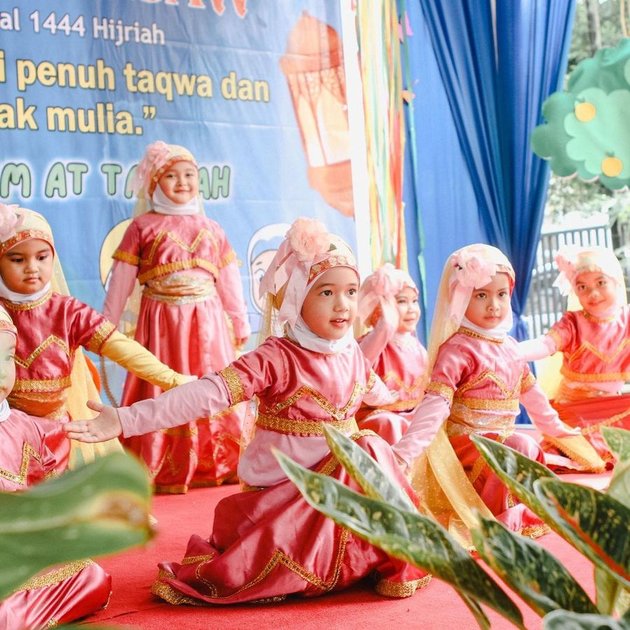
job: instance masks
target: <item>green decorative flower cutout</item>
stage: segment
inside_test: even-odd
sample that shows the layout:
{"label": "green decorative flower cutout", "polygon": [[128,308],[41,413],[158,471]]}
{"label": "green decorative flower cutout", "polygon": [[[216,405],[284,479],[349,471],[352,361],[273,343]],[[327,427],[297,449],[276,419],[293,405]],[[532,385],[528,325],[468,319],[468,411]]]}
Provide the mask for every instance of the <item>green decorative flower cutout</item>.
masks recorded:
{"label": "green decorative flower cutout", "polygon": [[614,48],[602,48],[592,57],[581,62],[569,76],[567,91],[553,93],[543,104],[542,113],[547,122],[535,128],[531,139],[534,152],[542,158],[549,159],[553,173],[565,177],[577,174],[581,179],[589,181],[597,179],[609,189],[616,190],[630,185],[630,38],[625,38]]}

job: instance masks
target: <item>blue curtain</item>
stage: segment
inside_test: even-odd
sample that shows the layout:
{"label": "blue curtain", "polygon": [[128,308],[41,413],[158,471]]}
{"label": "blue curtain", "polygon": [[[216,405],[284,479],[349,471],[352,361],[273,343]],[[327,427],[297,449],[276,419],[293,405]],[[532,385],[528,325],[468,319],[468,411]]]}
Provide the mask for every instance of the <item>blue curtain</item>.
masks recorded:
{"label": "blue curtain", "polygon": [[469,171],[479,215],[486,229],[489,242],[505,252],[515,267],[517,281],[512,305],[515,313],[515,336],[520,339],[527,338],[526,326],[522,318],[543,217],[549,170],[547,164],[533,154],[529,141],[531,131],[541,120],[541,105],[548,95],[560,88],[565,71],[576,0],[497,0],[495,16],[491,0],[418,0],[423,12],[463,154]]}

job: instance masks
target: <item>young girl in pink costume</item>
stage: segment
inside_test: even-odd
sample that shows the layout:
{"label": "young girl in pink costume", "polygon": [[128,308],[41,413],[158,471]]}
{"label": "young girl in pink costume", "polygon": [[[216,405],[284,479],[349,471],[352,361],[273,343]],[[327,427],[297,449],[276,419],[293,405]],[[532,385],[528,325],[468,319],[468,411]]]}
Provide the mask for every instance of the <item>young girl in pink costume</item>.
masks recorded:
{"label": "young girl in pink costume", "polygon": [[[137,205],[134,218],[114,255],[115,260],[104,308],[105,316],[118,325],[126,301],[138,280],[143,289],[135,339],[161,360],[182,373],[200,376],[227,366],[235,357],[235,348],[244,345],[250,332],[236,256],[219,224],[205,216],[199,190],[198,166],[191,153],[183,147],[158,141],[148,146],[136,174]],[[157,492],[184,493],[190,485],[207,486],[235,480],[243,415],[246,409],[243,404],[238,412],[230,411],[212,419],[200,418],[187,423],[180,417],[173,418],[176,427],[124,440],[125,446],[144,460],[151,472]],[[127,405],[139,400],[157,397],[161,389],[129,375],[124,386],[122,404]]]}
{"label": "young girl in pink costume", "polygon": [[478,520],[475,511],[488,518],[496,517],[513,530],[533,536],[545,532],[540,521],[521,504],[514,505],[514,500],[503,484],[490,470],[470,439],[471,434],[481,435],[500,441],[534,460],[543,461],[543,451],[533,438],[515,431],[515,419],[519,412],[519,403],[524,405],[535,424],[544,434],[571,440],[579,432],[563,425],[538,386],[526,363],[519,357],[516,341],[507,334],[512,326],[511,296],[515,277],[511,264],[499,250],[488,245],[473,244],[456,251],[448,259],[442,276],[429,343],[430,378],[423,401],[418,408],[407,432],[393,449],[411,470],[414,484],[436,519],[468,542],[468,530]]}
{"label": "young girl in pink costume", "polygon": [[[69,442],[64,438],[53,450],[49,447],[51,439],[57,442],[61,426],[56,422],[33,418],[20,411],[11,409],[6,399],[14,384],[16,373],[14,359],[15,355],[17,331],[6,311],[0,305],[0,492],[21,491],[55,474],[55,470],[64,469],[69,452]],[[106,606],[111,592],[111,578],[100,566],[89,560],[70,563],[48,570],[35,576],[13,593],[0,602],[0,628],[47,628],[57,624],[71,622]]]}
{"label": "young girl in pink costume", "polygon": [[[15,358],[17,373],[15,385],[9,397],[10,406],[32,415],[57,420],[85,416],[89,411],[85,403],[99,394],[86,370],[78,371],[78,367],[85,366],[81,348],[106,356],[126,368],[166,388],[189,381],[191,377],[180,375],[158,361],[140,345],[115,331],[115,326],[95,310],[66,294],[65,280],[55,250],[52,231],[44,217],[28,209],[0,204],[0,301],[9,312],[19,332]],[[89,461],[96,456],[112,450],[122,450],[117,440],[107,444],[86,447],[76,443],[71,446],[70,467]]]}
{"label": "young girl in pink costume", "polygon": [[390,391],[398,393],[398,400],[385,408],[373,409],[365,404],[356,416],[360,429],[372,429],[392,445],[402,437],[409,424],[411,414],[420,402],[424,389],[427,366],[427,352],[416,336],[416,327],[420,317],[417,288],[409,274],[387,263],[366,278],[359,292],[358,317],[362,321],[373,328],[359,339],[359,345],[376,373],[384,382]]}
{"label": "young girl in pink costume", "polygon": [[182,563],[164,563],[152,591],[170,603],[225,604],[257,600],[278,601],[293,593],[311,597],[346,588],[375,571],[380,578],[377,591],[397,598],[412,595],[423,574],[355,537],[308,506],[280,468],[271,450],[275,447],[303,465],[354,485],[330,452],[322,432],[324,423],[338,428],[377,459],[390,476],[413,496],[388,444],[372,432],[359,432],[354,416],[364,398],[375,404],[391,400],[391,395],[371,369],[354,338],[353,325],[356,314],[359,278],[353,254],[346,244],[312,219],[298,219],[289,231],[261,282],[261,291],[267,294],[268,311],[286,331],[285,337],[269,337],[264,343],[223,369],[158,397],[119,409],[99,406],[100,416],[90,421],[66,426],[72,438],[90,441],[137,434],[167,426],[176,409],[180,416],[191,418],[215,413],[228,406],[258,396],[259,402],[255,432],[239,463],[239,476],[249,490],[223,499],[216,508],[213,531],[209,539],[192,536]]}
{"label": "young girl in pink costume", "polygon": [[[560,272],[555,284],[563,295],[569,295],[569,308],[576,307],[578,302],[582,309],[570,310],[542,337],[520,343],[519,348],[524,358],[529,361],[544,358],[556,352],[562,352],[561,378],[558,389],[553,398],[553,404],[563,421],[572,426],[581,427],[583,433],[605,460],[612,462],[613,458],[600,433],[601,426],[616,426],[630,430],[630,394],[621,392],[626,382],[630,381],[630,309],[628,305],[623,270],[613,251],[600,247],[584,247],[570,246],[559,251],[555,259]],[[572,468],[575,464],[563,458],[555,458],[551,460]],[[560,446],[553,443],[547,445],[551,453]]]}

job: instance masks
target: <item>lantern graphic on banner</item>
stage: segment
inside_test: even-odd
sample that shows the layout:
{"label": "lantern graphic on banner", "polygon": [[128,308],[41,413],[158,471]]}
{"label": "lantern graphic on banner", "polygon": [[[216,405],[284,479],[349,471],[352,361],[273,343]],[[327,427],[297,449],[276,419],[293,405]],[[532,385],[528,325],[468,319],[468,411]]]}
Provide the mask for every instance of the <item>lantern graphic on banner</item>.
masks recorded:
{"label": "lantern graphic on banner", "polygon": [[319,192],[326,202],[346,216],[354,216],[350,151],[350,144],[342,47],[340,39],[335,29],[304,11],[289,35],[285,54],[280,61],[281,68],[286,77],[308,164],[308,179],[310,186]]}

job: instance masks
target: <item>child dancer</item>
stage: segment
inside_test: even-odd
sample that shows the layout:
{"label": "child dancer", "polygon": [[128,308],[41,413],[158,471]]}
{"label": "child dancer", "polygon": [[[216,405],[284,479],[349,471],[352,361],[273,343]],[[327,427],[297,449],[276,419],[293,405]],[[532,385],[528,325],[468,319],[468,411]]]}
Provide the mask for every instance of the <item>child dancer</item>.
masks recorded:
{"label": "child dancer", "polygon": [[[20,491],[47,478],[65,466],[69,451],[69,441],[64,438],[59,441],[60,425],[56,422],[33,418],[20,411],[11,409],[6,399],[14,384],[16,374],[14,361],[17,331],[6,311],[0,306],[0,492]],[[0,602],[0,628],[42,628],[72,621],[103,608],[107,604],[111,589],[111,578],[100,566],[88,560],[69,563],[37,575],[12,594]],[[55,448],[57,455],[49,448],[51,438],[60,443]]]}
{"label": "child dancer", "polygon": [[192,536],[182,563],[164,563],[152,591],[171,603],[224,604],[266,599],[278,601],[292,594],[314,596],[347,587],[373,572],[379,573],[378,591],[391,596],[410,596],[417,587],[420,573],[360,540],[308,506],[280,468],[271,450],[273,446],[306,466],[352,485],[348,475],[332,456],[321,431],[325,422],[354,437],[408,493],[412,492],[400,470],[389,445],[373,432],[358,432],[354,415],[363,398],[374,404],[391,400],[391,395],[372,370],[353,337],[359,279],[353,254],[346,244],[312,219],[298,219],[292,226],[262,280],[261,291],[266,292],[270,312],[285,326],[286,337],[269,337],[263,344],[218,372],[149,400],[119,409],[98,405],[101,414],[95,419],[66,425],[70,437],[87,441],[107,439],[122,433],[127,436],[169,426],[169,420],[177,415],[187,418],[213,414],[232,404],[258,396],[259,404],[254,436],[239,462],[239,476],[250,490],[223,499],[216,508],[213,531],[209,539]]}
{"label": "child dancer", "polygon": [[[140,345],[115,331],[115,326],[92,308],[71,297],[55,291],[56,285],[62,289],[65,282],[55,250],[52,232],[45,218],[31,210],[0,204],[0,301],[10,313],[19,332],[15,359],[17,370],[15,386],[9,397],[11,406],[31,415],[59,420],[67,418],[72,404],[76,410],[76,361],[83,358],[78,352],[81,347],[105,356],[167,389],[190,380],[189,376],[180,375],[158,361]],[[70,467],[91,460],[97,454],[121,447],[116,441],[97,450],[73,444],[70,457]],[[87,411],[84,397],[82,415]]]}
{"label": "child dancer", "polygon": [[427,365],[427,352],[416,336],[416,327],[420,317],[417,288],[409,274],[387,263],[367,277],[362,285],[359,294],[358,317],[373,329],[359,339],[360,346],[376,373],[385,383],[390,391],[399,393],[396,402],[384,409],[373,409],[366,405],[356,414],[360,429],[372,429],[389,443],[394,445],[402,436],[410,423],[410,415],[419,403],[423,395]]}
{"label": "child dancer", "polygon": [[[186,148],[157,141],[148,147],[136,173],[137,204],[134,218],[114,255],[115,260],[104,308],[105,316],[118,325],[126,301],[132,292],[137,279],[143,288],[135,339],[161,360],[180,372],[198,376],[224,367],[235,358],[235,347],[245,344],[250,332],[236,256],[219,224],[205,216],[199,191],[199,178],[196,160]],[[145,461],[154,479],[156,492],[185,493],[190,485],[207,486],[235,480],[243,418],[247,406],[242,404],[238,411],[228,411],[213,419],[201,418],[185,424],[183,418],[176,417],[168,420],[175,428],[127,439],[123,443]],[[129,375],[124,386],[122,405],[156,397],[161,389]],[[230,319],[231,333],[225,315]]]}
{"label": "child dancer", "polygon": [[456,251],[448,259],[443,273],[435,310],[429,346],[431,377],[423,400],[416,412],[407,432],[393,449],[414,474],[414,482],[435,517],[455,534],[467,540],[467,531],[476,521],[475,509],[484,517],[496,516],[512,530],[532,535],[543,532],[540,521],[521,504],[514,506],[513,499],[501,482],[490,470],[469,438],[474,433],[502,442],[534,460],[543,461],[542,450],[533,438],[514,431],[520,403],[524,405],[535,424],[544,434],[568,440],[578,432],[563,425],[538,386],[526,363],[519,358],[516,341],[507,334],[512,326],[511,296],[515,277],[511,264],[499,250],[488,245],[473,244]]}
{"label": "child dancer", "polygon": [[[581,427],[583,433],[604,459],[612,464],[613,458],[600,433],[601,426],[616,426],[630,430],[630,393],[622,394],[622,388],[630,379],[630,309],[628,305],[623,270],[613,251],[600,247],[565,247],[557,253],[556,261],[560,274],[554,285],[565,295],[569,295],[570,306],[579,300],[580,310],[569,310],[543,337],[518,344],[524,358],[529,361],[544,358],[556,352],[562,352],[561,382],[552,402],[561,417],[568,425]],[[552,461],[570,467],[575,466],[564,458],[553,458]],[[545,445],[553,454],[555,446],[562,451],[561,446],[552,442]]]}

